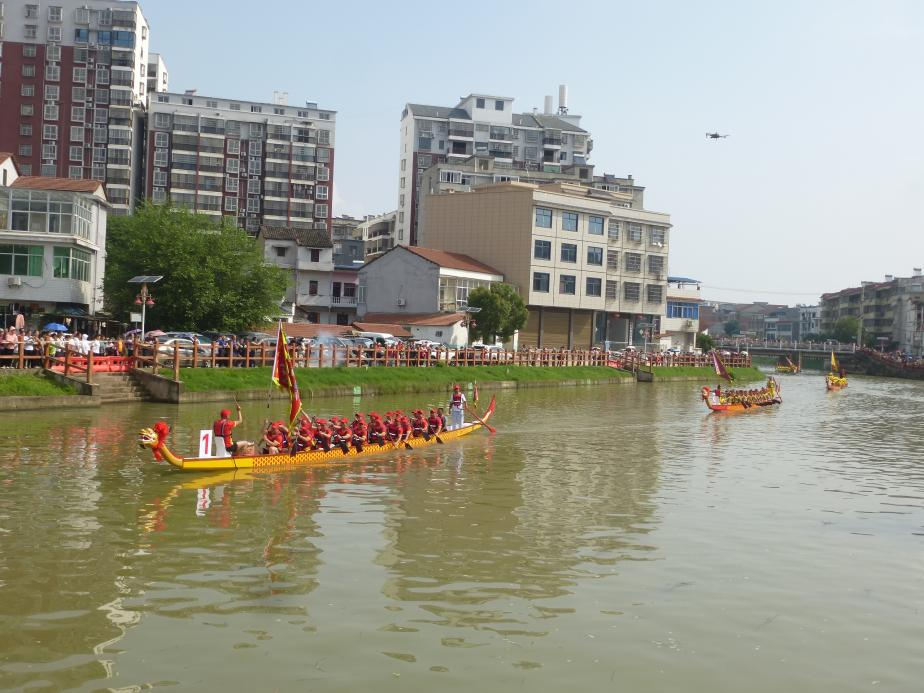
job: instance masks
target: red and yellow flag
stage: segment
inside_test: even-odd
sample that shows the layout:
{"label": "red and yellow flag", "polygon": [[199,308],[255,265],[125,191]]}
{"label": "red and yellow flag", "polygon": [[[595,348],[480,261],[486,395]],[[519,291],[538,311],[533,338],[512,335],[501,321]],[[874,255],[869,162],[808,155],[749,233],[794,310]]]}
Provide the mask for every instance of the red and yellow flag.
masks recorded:
{"label": "red and yellow flag", "polygon": [[294,364],[288,348],[286,336],[280,321],[277,337],[277,342],[274,357],[272,376],[273,383],[282,391],[290,393],[290,404],[289,429],[293,427],[301,409],[301,401],[295,374]]}
{"label": "red and yellow flag", "polygon": [[724,364],[716,351],[712,351],[715,373],[730,383],[733,379],[733,376],[728,372]]}

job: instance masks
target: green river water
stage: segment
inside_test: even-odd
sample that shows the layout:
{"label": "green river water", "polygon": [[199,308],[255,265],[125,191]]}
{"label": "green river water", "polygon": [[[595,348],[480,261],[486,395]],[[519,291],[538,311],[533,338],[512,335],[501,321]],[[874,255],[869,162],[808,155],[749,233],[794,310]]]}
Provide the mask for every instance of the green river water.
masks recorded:
{"label": "green river water", "polygon": [[[854,378],[843,392],[826,393],[821,375],[782,376],[784,405],[741,415],[710,415],[699,398],[700,382],[532,389],[498,393],[497,436],[480,433],[444,446],[381,455],[345,468],[253,474],[185,474],[157,464],[135,444],[136,432],[162,416],[174,426],[170,447],[182,455],[194,451],[197,430],[208,427],[221,405],[125,405],[97,409],[7,413],[0,420],[0,688],[9,690],[392,691],[608,691],[781,692],[921,691],[924,684],[924,383]],[[306,408],[324,414],[431,404],[434,396],[309,401]],[[245,404],[245,432],[252,438],[268,408]]]}

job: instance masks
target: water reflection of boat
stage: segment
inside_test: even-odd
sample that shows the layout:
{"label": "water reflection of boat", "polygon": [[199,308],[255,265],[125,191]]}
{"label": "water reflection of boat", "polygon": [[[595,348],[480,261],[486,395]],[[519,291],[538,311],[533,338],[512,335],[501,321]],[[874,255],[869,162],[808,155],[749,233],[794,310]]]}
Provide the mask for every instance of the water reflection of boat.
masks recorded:
{"label": "water reflection of boat", "polygon": [[[338,448],[329,451],[317,450],[307,450],[291,454],[287,452],[228,457],[199,457],[185,458],[176,456],[165,444],[166,434],[159,436],[153,429],[145,428],[139,434],[138,444],[158,452],[173,466],[184,471],[220,471],[250,469],[269,469],[287,467],[326,467],[351,463],[357,459],[384,452],[393,452],[396,448],[394,444],[367,444],[360,450],[351,447],[345,452]],[[496,398],[492,397],[490,404],[480,420],[463,424],[461,428],[444,432],[437,436],[411,438],[403,447],[414,449],[454,441],[487,426],[487,421],[494,414]]]}

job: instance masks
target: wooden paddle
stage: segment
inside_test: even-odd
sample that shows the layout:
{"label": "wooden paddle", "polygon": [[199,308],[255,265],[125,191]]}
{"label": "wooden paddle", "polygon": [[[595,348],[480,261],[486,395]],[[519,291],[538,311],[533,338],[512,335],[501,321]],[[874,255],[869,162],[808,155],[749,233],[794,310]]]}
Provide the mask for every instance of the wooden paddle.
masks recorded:
{"label": "wooden paddle", "polygon": [[468,413],[486,428],[489,432],[493,434],[497,432],[496,429],[491,426],[474,412],[472,409],[467,406],[465,408]]}

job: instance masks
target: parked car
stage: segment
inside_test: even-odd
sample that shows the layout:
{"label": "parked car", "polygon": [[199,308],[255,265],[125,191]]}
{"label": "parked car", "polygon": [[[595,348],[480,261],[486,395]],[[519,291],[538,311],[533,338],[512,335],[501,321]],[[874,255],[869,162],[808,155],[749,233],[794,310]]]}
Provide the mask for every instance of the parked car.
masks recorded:
{"label": "parked car", "polygon": [[161,341],[172,338],[176,338],[187,339],[191,341],[195,339],[199,344],[210,345],[212,340],[203,333],[183,331],[171,331],[165,333],[160,339]]}
{"label": "parked car", "polygon": [[158,350],[158,360],[166,367],[170,368],[174,366],[174,357],[178,352],[181,367],[188,367],[192,365],[194,352],[199,365],[206,368],[210,363],[211,350],[208,345],[200,345],[196,346],[192,340],[180,337],[165,337],[159,341]]}

